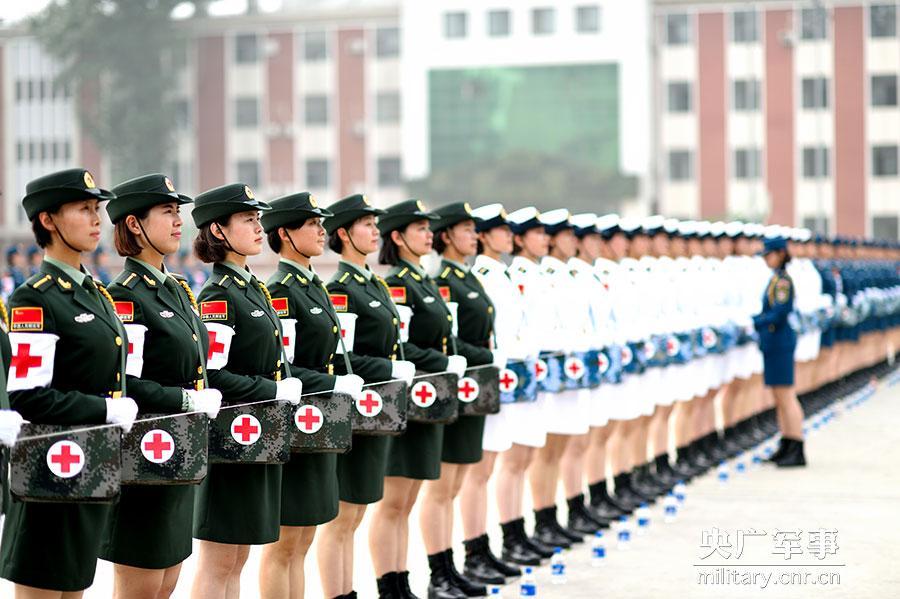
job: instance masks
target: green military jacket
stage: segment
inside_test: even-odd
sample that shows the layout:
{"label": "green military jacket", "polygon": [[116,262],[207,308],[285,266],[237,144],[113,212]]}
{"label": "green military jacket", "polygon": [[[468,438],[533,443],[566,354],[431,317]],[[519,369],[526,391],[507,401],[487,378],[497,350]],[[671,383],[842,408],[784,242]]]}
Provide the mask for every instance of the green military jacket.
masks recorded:
{"label": "green military jacket", "polygon": [[406,359],[416,364],[417,368],[427,372],[440,372],[446,370],[447,364],[448,344],[451,344],[452,317],[433,280],[426,274],[421,274],[418,268],[401,260],[398,265],[391,269],[386,279],[392,297],[397,304],[410,307],[413,313],[409,326],[409,341],[403,344]]}
{"label": "green military jacket", "polygon": [[[103,424],[106,418],[105,398],[123,395],[125,391],[125,372],[127,337],[106,291],[88,278],[83,286],[76,284],[69,275],[60,268],[45,261],[38,272],[12,294],[10,299],[11,339],[15,348],[9,375],[10,403],[28,421],[41,424]],[[52,372],[45,372],[52,361]]]}
{"label": "green military jacket", "polygon": [[469,366],[490,364],[494,357],[490,350],[494,316],[494,307],[482,285],[473,274],[446,260],[442,260],[437,282],[441,296],[446,302],[455,302],[458,306],[457,313],[458,327],[456,343],[458,353],[466,358]]}
{"label": "green military jacket", "polygon": [[304,394],[332,390],[335,383],[333,363],[339,339],[340,323],[331,303],[326,289],[318,277],[311,280],[291,264],[279,260],[278,268],[267,283],[275,312],[281,320],[291,376],[302,379]]}
{"label": "green military jacket", "polygon": [[400,358],[397,354],[399,347],[399,316],[384,281],[373,273],[368,279],[342,260],[338,265],[337,271],[328,283],[327,288],[336,312],[357,314],[354,344],[348,356],[354,373],[362,377],[366,383],[376,383],[391,379],[392,369],[391,361]]}
{"label": "green military jacket", "polygon": [[209,345],[208,337],[192,297],[177,279],[169,274],[163,281],[143,263],[132,258],[126,258],[123,270],[108,288],[115,301],[116,311],[129,335],[128,386],[129,394],[136,402],[143,413],[177,413],[182,411],[182,389],[203,389],[205,376],[205,360]]}

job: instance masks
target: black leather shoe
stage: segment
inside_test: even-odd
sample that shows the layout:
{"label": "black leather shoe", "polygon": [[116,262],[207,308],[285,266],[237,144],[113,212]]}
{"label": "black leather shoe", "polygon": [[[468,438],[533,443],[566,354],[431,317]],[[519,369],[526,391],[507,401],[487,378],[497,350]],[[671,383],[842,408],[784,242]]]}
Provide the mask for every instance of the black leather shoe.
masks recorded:
{"label": "black leather shoe", "polygon": [[584,495],[578,495],[567,500],[568,508],[568,515],[567,528],[579,534],[586,535],[591,535],[598,531],[601,527],[599,523],[595,522],[585,507],[584,502]]}
{"label": "black leather shoe", "polygon": [[428,560],[431,571],[431,575],[427,593],[428,599],[465,599],[466,596],[464,592],[458,588],[449,568],[446,553],[442,552],[435,554],[429,555]]}
{"label": "black leather shoe", "polygon": [[409,582],[409,572],[407,571],[397,572],[396,582],[399,595],[398,596],[402,599],[419,599],[419,597],[412,592]]}
{"label": "black leather shoe", "polygon": [[597,504],[590,504],[587,508],[589,512],[595,519],[609,523],[616,521],[621,516],[627,513],[617,508],[607,499]]}
{"label": "black leather shoe", "polygon": [[779,445],[775,452],[771,456],[765,460],[765,462],[776,463],[781,458],[785,451],[787,443],[784,437],[782,437],[779,442]]}
{"label": "black leather shoe", "polygon": [[612,520],[616,520],[621,516],[630,513],[625,510],[625,506],[620,505],[613,499],[610,496],[607,489],[605,479],[589,485],[590,497],[590,504],[589,509],[595,516]]}
{"label": "black leather shoe", "polygon": [[806,461],[804,453],[804,440],[788,439],[784,439],[786,444],[785,450],[781,457],[775,461],[778,467],[802,467],[806,466]]}
{"label": "black leather shoe", "polygon": [[[527,537],[524,532],[524,520],[519,519],[501,524],[502,535],[503,539],[501,556],[504,561],[524,566],[539,566],[543,556],[535,550],[528,541]],[[520,532],[519,526],[520,522],[522,527]]]}
{"label": "black leather shoe", "polygon": [[377,579],[378,599],[403,599],[403,596],[398,585],[398,572],[390,572]]}
{"label": "black leather shoe", "polygon": [[[487,595],[487,587],[483,584],[479,584],[462,575],[456,568],[452,553],[452,549],[447,549],[444,553],[447,566],[451,578],[458,589],[464,593],[466,597],[482,597]],[[505,581],[503,578],[498,576],[500,579]],[[497,584],[503,584],[502,582]]]}
{"label": "black leather shoe", "polygon": [[[505,584],[509,579],[520,576],[519,569],[498,559],[492,552],[487,534],[463,542],[466,552],[463,575],[468,578],[486,584],[492,584],[496,585]],[[489,581],[488,577],[492,570],[495,574]],[[499,578],[503,582],[494,582]]]}

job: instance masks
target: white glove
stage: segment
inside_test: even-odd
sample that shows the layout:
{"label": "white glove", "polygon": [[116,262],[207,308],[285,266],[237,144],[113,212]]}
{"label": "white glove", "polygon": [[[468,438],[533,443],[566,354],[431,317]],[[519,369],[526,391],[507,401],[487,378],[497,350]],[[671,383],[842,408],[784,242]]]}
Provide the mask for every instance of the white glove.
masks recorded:
{"label": "white glove", "polygon": [[194,411],[203,412],[211,419],[215,419],[219,412],[221,406],[222,398],[221,392],[217,389],[208,388],[201,390],[187,390],[186,392],[189,398],[189,405],[187,411],[192,412]]}
{"label": "white glove", "polygon": [[463,377],[467,366],[467,361],[465,357],[458,355],[448,356],[448,363],[446,369],[449,373],[455,374],[459,377]]}
{"label": "white glove", "polygon": [[405,381],[408,386],[412,386],[412,382],[415,375],[416,368],[413,362],[401,360],[392,361],[392,366],[391,377],[394,379],[399,379]]}
{"label": "white glove", "polygon": [[130,431],[135,421],[138,411],[138,407],[132,398],[122,397],[121,398],[105,399],[106,405],[106,423],[117,425],[126,433]]}
{"label": "white glove", "polygon": [[289,401],[293,405],[299,405],[301,400],[302,388],[302,383],[299,378],[290,377],[276,382],[276,392],[275,399]]}
{"label": "white glove", "polygon": [[503,351],[495,349],[496,350],[492,350],[492,365],[501,370],[505,368],[507,364],[508,359],[507,355]]}
{"label": "white glove", "polygon": [[335,384],[333,390],[334,393],[342,393],[351,396],[354,400],[361,399],[362,391],[364,380],[357,375],[353,374],[347,375],[340,375],[336,377]]}
{"label": "white glove", "polygon": [[0,410],[0,444],[11,448],[15,443],[20,431],[23,422],[23,418],[18,412],[11,410]]}

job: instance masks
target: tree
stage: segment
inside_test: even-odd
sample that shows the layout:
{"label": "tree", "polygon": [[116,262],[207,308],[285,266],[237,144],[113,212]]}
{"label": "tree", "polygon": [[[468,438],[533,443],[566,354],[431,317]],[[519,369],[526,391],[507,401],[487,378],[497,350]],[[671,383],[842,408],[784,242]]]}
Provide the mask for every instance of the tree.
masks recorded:
{"label": "tree", "polygon": [[174,56],[183,47],[170,15],[179,0],[56,0],[30,22],[32,31],[44,48],[62,66],[56,80],[77,90],[79,123],[84,134],[88,135],[111,161],[110,181],[119,181],[137,175],[165,170],[171,160],[175,71]]}

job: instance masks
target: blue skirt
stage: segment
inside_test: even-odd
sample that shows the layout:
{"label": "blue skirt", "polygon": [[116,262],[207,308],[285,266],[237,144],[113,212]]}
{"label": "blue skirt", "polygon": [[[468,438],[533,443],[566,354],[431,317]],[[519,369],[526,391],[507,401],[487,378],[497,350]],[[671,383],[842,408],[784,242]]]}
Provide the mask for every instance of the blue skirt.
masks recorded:
{"label": "blue skirt", "polygon": [[794,347],[787,350],[768,351],[763,353],[764,367],[764,384],[769,387],[778,386],[794,386]]}

